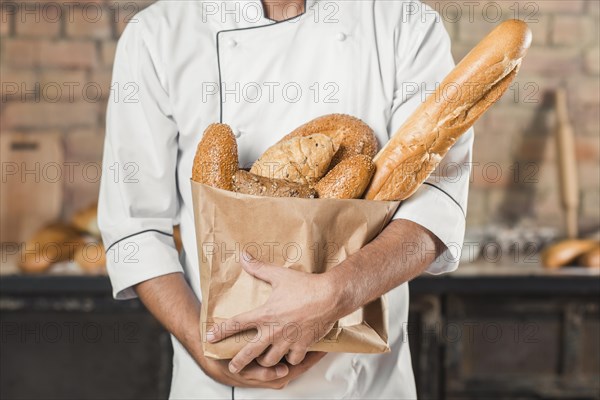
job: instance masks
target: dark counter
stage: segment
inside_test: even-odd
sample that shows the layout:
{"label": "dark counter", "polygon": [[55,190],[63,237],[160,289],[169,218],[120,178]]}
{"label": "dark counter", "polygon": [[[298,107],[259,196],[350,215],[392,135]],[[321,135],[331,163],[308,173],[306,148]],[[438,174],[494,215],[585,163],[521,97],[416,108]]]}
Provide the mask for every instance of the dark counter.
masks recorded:
{"label": "dark counter", "polygon": [[[410,282],[411,300],[407,331],[420,398],[444,399],[521,398],[563,398],[600,399],[600,384],[597,377],[600,372],[600,277],[580,269],[558,272],[547,272],[535,267],[488,268],[480,266],[467,266],[454,273],[438,276],[425,275]],[[49,398],[90,399],[134,399],[167,398],[169,389],[171,364],[170,337],[137,301],[116,301],[111,298],[111,287],[107,276],[32,276],[12,275],[0,277],[0,335],[2,339],[0,393],[2,399],[45,399]]]}

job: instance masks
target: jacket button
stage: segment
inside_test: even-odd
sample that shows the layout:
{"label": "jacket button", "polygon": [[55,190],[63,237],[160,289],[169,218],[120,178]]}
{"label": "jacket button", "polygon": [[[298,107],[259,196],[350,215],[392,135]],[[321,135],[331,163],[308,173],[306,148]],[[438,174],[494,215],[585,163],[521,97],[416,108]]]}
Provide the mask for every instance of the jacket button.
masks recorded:
{"label": "jacket button", "polygon": [[235,129],[234,131],[234,135],[236,138],[240,138],[242,134],[242,133],[239,129]]}
{"label": "jacket button", "polygon": [[337,40],[341,41],[345,41],[347,37],[347,35],[345,33],[341,32],[339,33],[338,33],[336,37],[337,37]]}
{"label": "jacket button", "polygon": [[229,39],[227,44],[228,44],[229,47],[233,47],[237,46],[237,42],[233,39]]}

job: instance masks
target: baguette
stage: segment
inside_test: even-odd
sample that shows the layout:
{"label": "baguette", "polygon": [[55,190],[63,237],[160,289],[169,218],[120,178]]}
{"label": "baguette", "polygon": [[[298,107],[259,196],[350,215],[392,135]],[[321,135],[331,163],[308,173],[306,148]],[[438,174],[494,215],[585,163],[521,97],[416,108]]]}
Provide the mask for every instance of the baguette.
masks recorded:
{"label": "baguette", "polygon": [[204,184],[221,189],[232,191],[233,187],[232,179],[238,168],[238,153],[236,139],[230,127],[226,124],[214,123],[207,127],[201,140],[198,145],[194,160],[192,175],[192,180]]}
{"label": "baguette", "polygon": [[375,169],[370,157],[366,155],[359,154],[350,157],[343,160],[332,169],[317,183],[315,187],[320,198],[352,199],[356,199],[361,197],[369,183]]}
{"label": "baguette", "polygon": [[257,175],[244,170],[238,170],[234,176],[233,181],[233,190],[238,193],[275,197],[289,197],[312,198],[316,198],[316,191],[307,185],[300,184],[279,179],[273,179]]}
{"label": "baguette", "polygon": [[326,135],[330,137],[336,142],[340,144],[339,148],[331,161],[330,168],[334,167],[342,161],[352,156],[361,154],[368,156],[372,159],[378,151],[378,144],[373,130],[363,121],[355,117],[344,114],[329,114],[314,119],[300,126],[280,140],[280,143],[295,137],[303,137],[318,133]]}
{"label": "baguette", "polygon": [[517,20],[508,20],[498,26],[479,43],[448,75],[434,93],[427,98],[398,130],[375,158],[376,171],[365,196],[367,200],[402,200],[412,195],[433,171],[457,139],[495,102],[499,99],[515,77],[532,39],[530,30],[525,22]]}

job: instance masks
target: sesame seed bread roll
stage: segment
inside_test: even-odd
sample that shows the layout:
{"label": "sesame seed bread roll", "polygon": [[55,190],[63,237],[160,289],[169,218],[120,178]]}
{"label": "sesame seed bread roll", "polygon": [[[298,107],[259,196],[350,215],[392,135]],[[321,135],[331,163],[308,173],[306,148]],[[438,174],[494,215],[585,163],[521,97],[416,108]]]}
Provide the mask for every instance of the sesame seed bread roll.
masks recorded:
{"label": "sesame seed bread roll", "polygon": [[192,179],[196,182],[204,184],[221,189],[233,191],[233,177],[238,169],[238,153],[236,139],[230,127],[226,124],[214,123],[207,127],[201,140],[198,145],[194,161],[192,173]]}

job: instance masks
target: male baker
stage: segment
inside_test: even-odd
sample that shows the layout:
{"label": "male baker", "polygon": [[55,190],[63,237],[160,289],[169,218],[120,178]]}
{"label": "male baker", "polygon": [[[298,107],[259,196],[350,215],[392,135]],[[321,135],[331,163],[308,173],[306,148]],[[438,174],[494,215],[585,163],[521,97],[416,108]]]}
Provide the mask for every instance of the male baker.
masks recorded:
{"label": "male baker", "polygon": [[[113,73],[113,89],[108,107],[104,167],[99,206],[99,223],[107,249],[108,268],[116,299],[139,298],[172,335],[174,351],[171,399],[205,399],[414,398],[416,394],[406,332],[409,298],[407,282],[425,271],[439,274],[456,268],[464,233],[472,132],[465,133],[418,192],[400,206],[391,223],[373,241],[326,274],[311,275],[263,263],[242,263],[246,272],[273,285],[273,295],[265,306],[229,322],[233,331],[238,325],[284,323],[300,327],[331,326],[335,321],[387,292],[390,353],[373,355],[306,352],[315,339],[313,328],[301,330],[301,337],[292,343],[284,339],[279,330],[247,345],[231,361],[217,361],[203,357],[199,327],[201,298],[190,184],[190,177],[195,149],[205,128],[214,121],[230,124],[237,138],[241,166],[248,167],[268,147],[304,122],[328,113],[346,113],[360,118],[374,129],[381,147],[453,67],[449,38],[438,15],[419,1],[223,0],[215,1],[159,1],[136,15],[126,28],[118,44]],[[180,224],[184,250],[178,255],[172,235],[174,225]]]}

